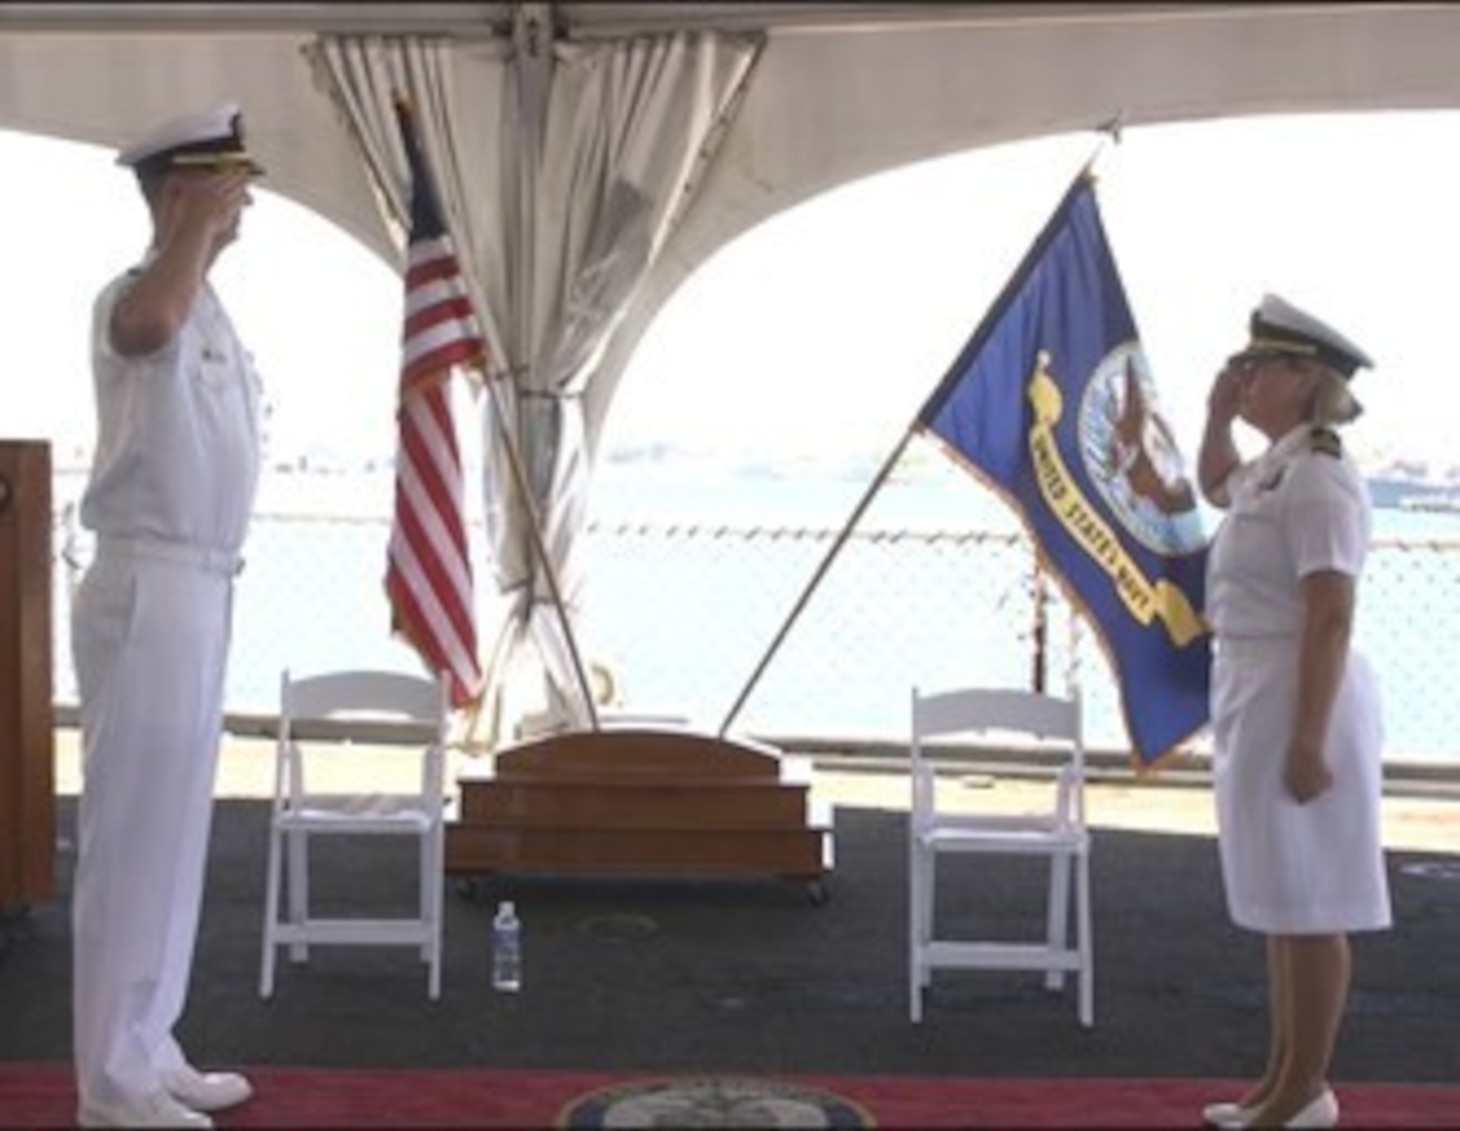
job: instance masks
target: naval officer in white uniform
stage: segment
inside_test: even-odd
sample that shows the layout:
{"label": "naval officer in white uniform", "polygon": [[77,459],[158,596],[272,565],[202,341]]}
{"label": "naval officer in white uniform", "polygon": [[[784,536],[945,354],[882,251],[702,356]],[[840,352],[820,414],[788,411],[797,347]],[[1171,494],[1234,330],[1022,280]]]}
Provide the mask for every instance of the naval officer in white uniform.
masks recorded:
{"label": "naval officer in white uniform", "polygon": [[[1340,1109],[1327,1077],[1352,978],[1348,933],[1389,928],[1391,907],[1380,829],[1382,718],[1378,686],[1369,664],[1351,645],[1358,589],[1370,540],[1371,506],[1365,482],[1335,431],[1362,411],[1349,386],[1357,369],[1373,365],[1365,353],[1337,331],[1277,296],[1268,295],[1250,317],[1250,341],[1224,368],[1212,388],[1197,467],[1202,490],[1226,514],[1215,535],[1209,558],[1206,611],[1215,642],[1211,705],[1220,858],[1228,908],[1235,925],[1266,936],[1270,1021],[1268,1060],[1263,1077],[1238,1101],[1209,1105],[1206,1120],[1222,1126],[1333,1126]],[[1233,423],[1239,418],[1267,440],[1266,450],[1244,462],[1234,442]]]}
{"label": "naval officer in white uniform", "polygon": [[80,1125],[212,1127],[207,1113],[248,1100],[252,1088],[241,1075],[194,1069],[173,1035],[188,994],[210,830],[234,587],[258,478],[260,387],[250,359],[207,276],[219,253],[236,239],[251,179],[263,172],[245,150],[238,108],[230,106],[165,124],[117,158],[135,173],[152,217],[154,237],[141,263],[104,287],[94,306],[91,348],[98,431],[93,467],[80,507],[81,521],[95,533],[96,555],[76,594],[72,631],[83,753],[74,908],[73,1024]]}

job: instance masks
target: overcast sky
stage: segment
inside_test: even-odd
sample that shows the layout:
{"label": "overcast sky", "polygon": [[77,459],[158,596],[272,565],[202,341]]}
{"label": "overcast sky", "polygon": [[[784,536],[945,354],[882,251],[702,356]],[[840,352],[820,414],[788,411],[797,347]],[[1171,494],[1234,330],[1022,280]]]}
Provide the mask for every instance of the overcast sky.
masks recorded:
{"label": "overcast sky", "polygon": [[[1254,119],[1130,129],[1098,159],[1099,199],[1166,413],[1191,451],[1213,368],[1242,341],[1247,314],[1266,289],[1275,291],[1333,323],[1377,359],[1377,369],[1358,378],[1369,413],[1349,434],[1360,453],[1451,460],[1460,411],[1453,407],[1454,270],[1460,259],[1460,163],[1448,158],[1460,136],[1460,112]],[[673,297],[643,341],[609,421],[608,445],[674,438],[766,454],[894,444],[952,360],[1098,140],[1084,134],[1003,146],[920,164],[847,186],[768,221],[717,255]],[[396,275],[338,228],[264,191],[245,219],[245,238],[220,264],[216,281],[257,359],[273,404],[275,449],[391,453],[401,290]],[[95,290],[142,252],[148,225],[133,183],[106,150],[0,131],[0,241],[6,314],[0,435],[51,437],[61,453],[91,440],[88,310]]]}

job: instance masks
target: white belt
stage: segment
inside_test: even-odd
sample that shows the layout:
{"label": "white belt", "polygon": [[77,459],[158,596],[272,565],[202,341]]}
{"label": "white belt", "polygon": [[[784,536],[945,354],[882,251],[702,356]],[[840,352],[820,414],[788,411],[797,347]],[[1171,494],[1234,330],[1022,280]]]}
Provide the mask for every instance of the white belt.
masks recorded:
{"label": "white belt", "polygon": [[242,573],[244,558],[235,552],[210,548],[187,543],[150,538],[99,536],[97,540],[97,557],[140,557],[158,559],[193,566],[206,572],[232,577]]}

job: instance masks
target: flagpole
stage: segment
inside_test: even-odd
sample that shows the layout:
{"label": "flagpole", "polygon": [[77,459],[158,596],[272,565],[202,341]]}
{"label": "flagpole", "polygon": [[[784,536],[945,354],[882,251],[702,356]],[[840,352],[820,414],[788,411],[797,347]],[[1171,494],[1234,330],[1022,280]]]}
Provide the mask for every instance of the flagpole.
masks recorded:
{"label": "flagpole", "polygon": [[1034,606],[1032,629],[1033,637],[1031,683],[1033,691],[1044,693],[1047,689],[1047,641],[1048,619],[1048,589],[1043,566],[1036,548],[1033,560],[1032,573],[1032,597]]}
{"label": "flagpole", "polygon": [[993,324],[992,312],[1002,310],[1008,296],[1021,284],[1030,264],[1038,259],[1074,193],[1093,173],[1093,165],[1109,141],[1119,142],[1122,120],[1118,115],[1097,127],[1102,136],[1089,157],[1084,161],[1048,222],[1004,288],[946,376],[918,412],[898,443],[881,466],[806,586],[721,724],[717,736],[724,737],[797,620],[874,497],[889,476],[936,401],[942,399],[953,385],[965,359],[982,345]]}
{"label": "flagpole", "polygon": [[865,511],[903,453],[914,434],[909,428],[884,462],[859,501],[775,637],[719,728],[718,737],[724,737],[732,723],[813,594]]}
{"label": "flagpole", "polygon": [[[497,379],[509,379],[504,374],[496,379],[486,378],[488,393],[516,488],[523,501],[527,516],[534,552],[547,584],[549,595],[559,619],[579,690],[583,696],[591,728],[595,731],[600,730],[600,722],[578,645],[569,620],[554,567],[548,553],[532,492],[519,454],[507,427],[506,416],[495,387]],[[530,617],[533,594],[529,586],[528,597]]]}

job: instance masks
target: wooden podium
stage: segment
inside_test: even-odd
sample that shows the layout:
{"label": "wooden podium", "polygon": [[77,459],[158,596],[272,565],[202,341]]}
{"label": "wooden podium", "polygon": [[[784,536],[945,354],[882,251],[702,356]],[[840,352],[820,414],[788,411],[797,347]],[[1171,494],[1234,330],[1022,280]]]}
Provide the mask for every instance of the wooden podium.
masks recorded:
{"label": "wooden podium", "polygon": [[56,823],[52,663],[51,502],[51,465],[49,444],[41,441],[0,441],[0,912],[22,909],[53,896]]}
{"label": "wooden podium", "polygon": [[546,873],[563,875],[782,879],[805,884],[814,903],[826,900],[825,876],[832,862],[830,821],[811,806],[809,761],[783,757],[772,747],[679,729],[614,726],[597,731],[554,734],[499,751],[484,770],[459,776],[460,813],[446,828],[445,871],[464,879],[496,873]]}

